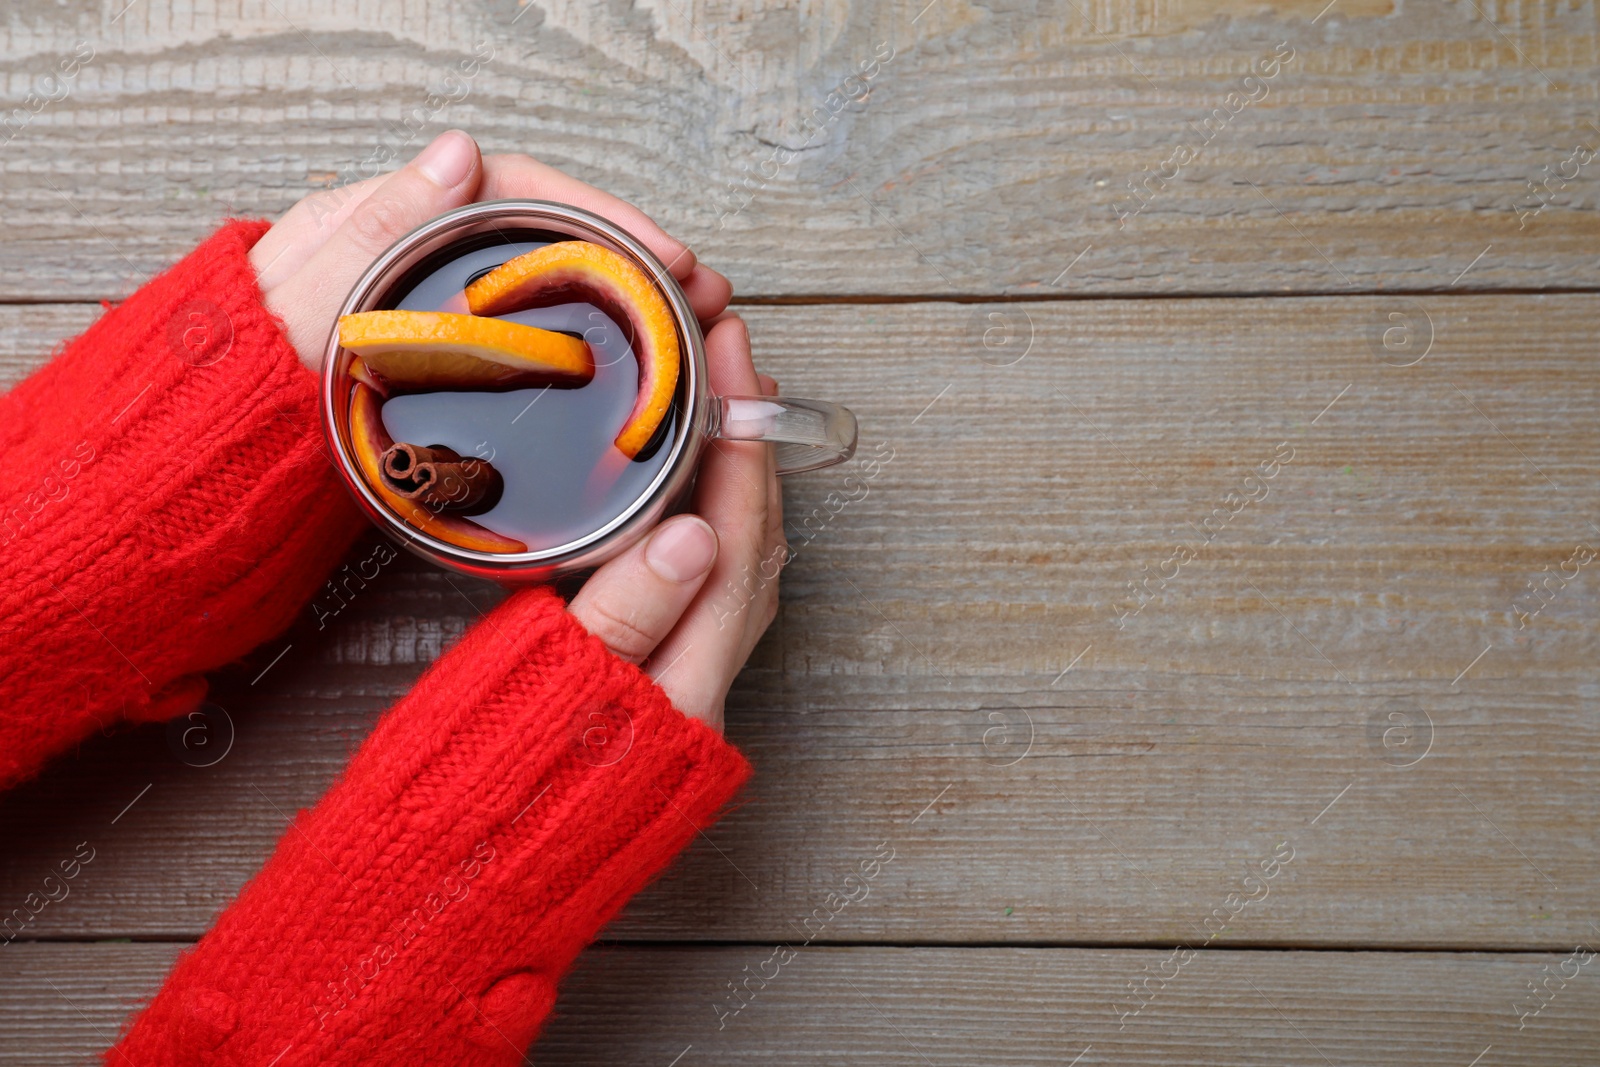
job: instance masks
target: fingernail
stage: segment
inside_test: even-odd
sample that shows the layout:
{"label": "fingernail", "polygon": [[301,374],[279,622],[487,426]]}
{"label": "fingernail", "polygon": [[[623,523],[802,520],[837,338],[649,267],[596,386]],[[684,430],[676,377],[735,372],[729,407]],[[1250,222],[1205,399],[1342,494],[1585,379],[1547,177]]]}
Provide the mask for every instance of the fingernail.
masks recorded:
{"label": "fingernail", "polygon": [[451,130],[442,134],[417,156],[414,162],[418,169],[443,188],[452,188],[466,179],[476,160],[476,144],[470,136],[459,130]]}
{"label": "fingernail", "polygon": [[718,545],[716,535],[706,522],[695,516],[689,516],[667,523],[653,535],[645,553],[646,562],[657,575],[668,581],[680,583],[698,578],[709,570],[716,556]]}

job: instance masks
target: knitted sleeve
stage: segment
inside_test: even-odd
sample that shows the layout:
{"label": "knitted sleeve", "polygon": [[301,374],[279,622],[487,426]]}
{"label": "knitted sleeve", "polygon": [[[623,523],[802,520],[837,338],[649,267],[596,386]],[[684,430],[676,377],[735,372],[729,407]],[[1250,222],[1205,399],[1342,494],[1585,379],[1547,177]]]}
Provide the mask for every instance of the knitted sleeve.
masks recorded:
{"label": "knitted sleeve", "polygon": [[0,450],[7,470],[0,480],[0,789],[33,775],[48,758],[121,719],[152,721],[195,708],[206,690],[200,674],[237,658],[289,624],[363,525],[322,451],[316,383],[264,306],[247,253],[268,224],[235,221],[107,314],[38,372],[0,398]]}
{"label": "knitted sleeve", "polygon": [[611,654],[575,621],[555,594],[539,588],[517,593],[468,632],[378,724],[326,797],[292,822],[273,857],[193,950],[181,957],[167,982],[106,1061],[114,1066],[395,1064],[518,1065],[554,1001],[556,981],[607,920],[712,818],[749,774],[745,760],[714,731],[676,711],[652,680]]}

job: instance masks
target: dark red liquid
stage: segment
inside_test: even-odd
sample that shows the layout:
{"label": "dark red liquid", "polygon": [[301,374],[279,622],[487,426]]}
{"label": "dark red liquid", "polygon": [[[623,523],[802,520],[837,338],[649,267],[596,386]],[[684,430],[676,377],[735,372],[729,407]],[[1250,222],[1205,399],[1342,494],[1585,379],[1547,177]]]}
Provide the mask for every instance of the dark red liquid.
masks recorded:
{"label": "dark red liquid", "polygon": [[[557,547],[593,532],[624,512],[645,490],[665,465],[678,421],[676,405],[656,446],[632,461],[613,446],[637,398],[640,371],[624,330],[591,303],[572,303],[505,314],[498,317],[530,326],[582,336],[589,344],[597,367],[593,380],[579,388],[540,387],[501,391],[445,391],[396,395],[382,403],[383,426],[395,442],[448,446],[462,455],[488,460],[504,479],[504,493],[491,510],[470,516],[472,521],[502,535],[523,541],[531,552]],[[546,242],[523,241],[470,251],[434,269],[391,306],[398,310],[466,312],[463,288],[483,272]]]}

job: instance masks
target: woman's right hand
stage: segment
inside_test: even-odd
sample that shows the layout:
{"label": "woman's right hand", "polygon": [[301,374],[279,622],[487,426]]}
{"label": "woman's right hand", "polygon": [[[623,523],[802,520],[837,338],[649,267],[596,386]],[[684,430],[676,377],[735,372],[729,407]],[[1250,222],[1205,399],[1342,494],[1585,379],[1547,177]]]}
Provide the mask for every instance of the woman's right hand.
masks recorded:
{"label": "woman's right hand", "polygon": [[[733,681],[777,613],[779,572],[790,556],[782,520],[782,497],[771,444],[714,440],[701,461],[692,513],[662,522],[648,538],[595,571],[571,602],[570,612],[617,655],[639,665],[653,677],[680,711],[721,730],[725,699]],[[718,395],[779,395],[776,381],[755,371],[746,324],[729,313],[713,324],[706,336],[711,391]]]}

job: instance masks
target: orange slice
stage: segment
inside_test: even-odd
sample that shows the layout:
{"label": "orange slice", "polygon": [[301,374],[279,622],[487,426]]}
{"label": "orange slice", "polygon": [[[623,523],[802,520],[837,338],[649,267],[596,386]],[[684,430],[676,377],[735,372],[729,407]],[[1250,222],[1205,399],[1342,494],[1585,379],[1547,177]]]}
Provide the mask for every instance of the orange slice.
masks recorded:
{"label": "orange slice", "polygon": [[636,402],[614,442],[617,448],[632,459],[652,440],[670,409],[679,374],[680,348],[675,319],[666,300],[649,276],[630,259],[591,242],[570,241],[551,244],[514,258],[472,283],[466,290],[467,303],[473,314],[486,316],[583,299],[598,306],[620,324],[631,326],[632,348],[639,366],[639,387]]}
{"label": "orange slice", "polygon": [[365,370],[387,384],[432,390],[501,388],[531,384],[583,385],[594,377],[593,356],[584,340],[511,322],[465,314],[412,311],[374,311],[343,316],[339,321],[340,344],[363,359]]}
{"label": "orange slice", "polygon": [[388,393],[387,388],[382,381],[375,377],[360,356],[353,356],[348,369],[349,376],[355,380],[367,385],[375,390],[382,396],[387,397]]}
{"label": "orange slice", "polygon": [[399,496],[384,484],[380,472],[381,457],[393,443],[381,420],[381,400],[378,392],[365,384],[356,383],[351,402],[349,428],[352,450],[367,483],[389,508],[408,522],[429,535],[467,549],[495,553],[518,553],[528,551],[524,543],[495,533],[476,523],[460,517],[434,513],[418,503]]}

